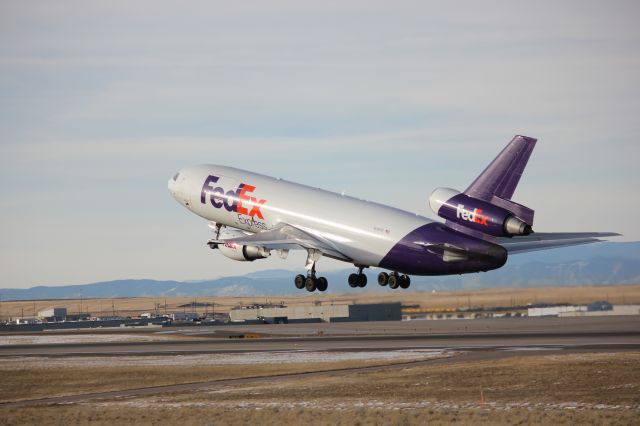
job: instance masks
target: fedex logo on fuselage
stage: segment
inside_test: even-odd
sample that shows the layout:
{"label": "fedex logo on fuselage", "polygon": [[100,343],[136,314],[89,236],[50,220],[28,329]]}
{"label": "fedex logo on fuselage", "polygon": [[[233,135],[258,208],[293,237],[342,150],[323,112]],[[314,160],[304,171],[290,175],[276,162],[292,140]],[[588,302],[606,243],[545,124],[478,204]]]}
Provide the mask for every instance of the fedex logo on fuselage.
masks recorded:
{"label": "fedex logo on fuselage", "polygon": [[476,208],[472,211],[466,210],[465,209],[463,204],[458,204],[456,212],[456,217],[463,220],[479,224],[488,227],[488,216],[482,214],[483,210]]}
{"label": "fedex logo on fuselage", "polygon": [[204,182],[201,192],[201,204],[207,204],[207,197],[213,207],[219,209],[224,207],[227,211],[262,219],[264,219],[260,208],[267,201],[247,195],[255,190],[254,186],[242,183],[236,189],[232,190],[226,191],[221,187],[212,185],[218,182],[220,177],[209,175]]}

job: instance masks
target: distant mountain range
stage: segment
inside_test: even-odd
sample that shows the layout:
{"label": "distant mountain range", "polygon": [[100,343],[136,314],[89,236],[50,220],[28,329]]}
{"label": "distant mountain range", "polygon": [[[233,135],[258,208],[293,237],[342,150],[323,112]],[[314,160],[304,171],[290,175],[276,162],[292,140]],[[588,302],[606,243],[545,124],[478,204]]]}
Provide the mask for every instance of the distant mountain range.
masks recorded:
{"label": "distant mountain range", "polygon": [[[411,289],[422,291],[489,288],[494,287],[529,287],[551,285],[595,285],[640,283],[640,242],[623,243],[604,243],[516,255],[510,258],[506,266],[498,270],[486,273],[439,277],[412,277]],[[144,279],[127,279],[89,284],[54,286],[39,286],[27,289],[1,289],[2,300],[53,299],[78,298],[102,298],[148,296],[153,297],[168,296],[252,296],[263,295],[268,296],[298,294],[304,292],[293,287],[293,278],[301,269],[296,271],[278,269],[262,271],[245,275],[193,282],[163,281]],[[356,268],[328,271],[322,273],[329,281],[329,292],[338,293],[360,291],[364,289],[351,289],[346,283],[347,276]],[[378,286],[376,280],[379,269],[366,270],[369,280],[367,291],[400,291]]]}

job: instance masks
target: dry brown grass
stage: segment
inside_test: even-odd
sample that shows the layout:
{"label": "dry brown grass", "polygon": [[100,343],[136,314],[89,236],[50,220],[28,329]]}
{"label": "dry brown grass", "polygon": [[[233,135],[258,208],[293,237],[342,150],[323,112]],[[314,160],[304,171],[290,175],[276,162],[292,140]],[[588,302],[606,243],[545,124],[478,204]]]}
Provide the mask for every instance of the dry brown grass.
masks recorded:
{"label": "dry brown grass", "polygon": [[311,364],[302,363],[280,364],[232,365],[194,365],[170,366],[166,365],[144,366],[117,366],[118,358],[114,356],[114,365],[110,367],[68,367],[55,369],[43,367],[18,368],[0,364],[0,402],[12,401],[118,390],[229,379],[235,378],[263,376],[358,367],[374,365],[388,365],[389,361],[380,360],[368,362],[354,361],[331,362]]}
{"label": "dry brown grass", "polygon": [[[21,409],[0,409],[0,423],[9,425],[26,424],[180,424],[184,425],[237,424],[279,425],[283,424],[354,425],[385,424],[396,425],[457,423],[462,424],[639,424],[640,414],[640,353],[615,353],[517,357],[493,361],[471,362],[362,373],[347,374],[340,377],[323,377],[213,388],[209,390],[55,407],[36,407]],[[485,404],[480,404],[480,388],[485,396]]]}
{"label": "dry brown grass", "polygon": [[[454,363],[450,364],[349,374],[338,380],[332,377],[321,377],[308,381],[292,381],[277,384],[277,389],[272,385],[254,385],[214,396],[219,401],[236,401],[247,396],[247,389],[251,389],[249,400],[266,400],[291,401],[305,394],[317,395],[319,400],[379,399],[394,402],[446,401],[450,403],[463,404],[469,402],[478,403],[481,389],[487,402],[507,403],[511,401],[550,404],[569,402],[616,405],[632,405],[640,408],[640,353],[596,353],[583,354],[516,357],[498,360]],[[189,395],[173,398],[172,401],[207,401],[212,395],[202,394],[196,397]],[[270,392],[259,392],[267,388]]]}
{"label": "dry brown grass", "polygon": [[[113,314],[112,301],[117,315],[131,316],[153,311],[156,304],[160,304],[162,313],[166,302],[168,312],[183,312],[178,306],[196,301],[200,302],[215,303],[215,312],[227,312],[234,306],[241,304],[264,303],[269,302],[290,304],[309,305],[319,301],[325,303],[369,303],[400,302],[407,305],[416,304],[424,308],[454,308],[512,306],[538,302],[583,304],[598,300],[606,300],[616,304],[640,304],[640,284],[634,285],[567,287],[517,288],[500,288],[470,291],[458,291],[433,293],[423,292],[407,292],[383,293],[367,292],[352,294],[321,295],[316,293],[310,295],[267,297],[188,297],[154,298],[146,297],[107,299],[82,299],[82,311],[98,315],[109,315]],[[80,309],[81,300],[63,300],[15,301],[2,302],[2,317],[31,317],[40,310],[53,306],[67,308],[70,313],[77,313]],[[204,308],[197,308],[198,313],[204,313]]]}
{"label": "dry brown grass", "polygon": [[222,409],[195,407],[180,409],[159,407],[152,409],[124,407],[114,408],[104,408],[91,405],[79,406],[41,407],[24,410],[6,410],[0,420],[0,424],[7,425],[118,425],[122,424],[141,425],[202,425],[263,425],[267,426],[298,425],[341,425],[348,426],[371,425],[444,425],[452,424],[465,425],[485,424],[490,425],[587,425],[627,425],[638,424],[639,419],[637,413],[626,411],[605,410],[595,411],[556,410],[550,411],[533,411],[526,409],[515,409],[502,411],[478,409],[459,410],[453,409],[446,410],[412,409],[391,411],[382,409],[354,409],[342,411],[332,411],[305,408],[295,409],[268,408],[259,410],[251,409]]}

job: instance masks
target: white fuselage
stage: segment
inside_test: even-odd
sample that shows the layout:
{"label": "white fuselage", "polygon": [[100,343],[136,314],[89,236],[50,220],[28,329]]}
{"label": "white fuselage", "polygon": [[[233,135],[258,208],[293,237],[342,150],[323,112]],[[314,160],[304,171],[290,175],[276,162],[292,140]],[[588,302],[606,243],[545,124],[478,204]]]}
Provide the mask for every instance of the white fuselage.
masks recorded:
{"label": "white fuselage", "polygon": [[293,282],[298,289],[304,287],[309,291],[326,291],[327,279],[315,275],[315,263],[322,255],[352,263],[358,267],[358,273],[349,275],[349,286],[365,287],[367,280],[362,271],[365,267],[376,266],[386,270],[378,274],[378,283],[383,286],[409,288],[411,275],[445,275],[484,272],[503,267],[510,254],[600,241],[598,237],[618,235],[613,233],[532,233],[533,210],[510,200],[535,144],[535,139],[517,135],[463,193],[445,187],[435,190],[429,199],[431,207],[439,217],[447,220],[443,223],[391,207],[226,166],[202,165],[183,169],[170,180],[168,187],[173,197],[190,211],[214,223],[216,232],[207,244],[229,258],[240,261],[250,261],[268,257],[274,249],[284,258],[288,250],[302,249],[307,251],[306,265],[307,277],[298,274]]}
{"label": "white fuselage", "polygon": [[271,229],[282,222],[292,225],[310,234],[329,241],[356,264],[377,266],[391,248],[410,232],[432,221],[424,217],[391,207],[371,202],[230,167],[214,165],[200,165],[181,170],[175,179],[169,180],[169,189],[175,199],[186,208],[207,220],[253,233]]}

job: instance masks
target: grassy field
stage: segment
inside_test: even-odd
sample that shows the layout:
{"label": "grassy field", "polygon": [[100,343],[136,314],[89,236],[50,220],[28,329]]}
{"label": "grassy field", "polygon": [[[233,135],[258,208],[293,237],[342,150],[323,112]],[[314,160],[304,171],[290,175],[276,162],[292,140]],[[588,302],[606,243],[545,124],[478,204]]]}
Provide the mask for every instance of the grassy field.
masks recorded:
{"label": "grassy field", "polygon": [[306,363],[272,363],[249,365],[245,364],[201,365],[194,363],[190,365],[172,365],[171,358],[180,358],[181,356],[166,356],[167,362],[154,365],[122,365],[118,357],[112,357],[111,365],[93,366],[83,366],[83,361],[76,358],[69,360],[76,365],[67,365],[62,368],[50,368],[46,366],[34,366],[26,361],[22,368],[14,363],[0,363],[0,402],[13,401],[119,390],[187,383],[202,382],[247,377],[263,376],[358,367],[374,365],[387,365],[390,361],[353,361],[331,362],[310,364]]}
{"label": "grassy field", "polygon": [[[349,294],[309,294],[305,292],[298,296],[260,297],[187,297],[155,298],[145,297],[106,299],[16,301],[0,302],[1,314],[3,318],[31,317],[40,310],[51,306],[66,307],[69,313],[89,312],[95,315],[113,315],[134,316],[144,312],[152,312],[156,305],[160,306],[160,312],[169,312],[181,312],[186,309],[178,306],[194,302],[205,303],[215,303],[215,312],[228,312],[231,308],[240,304],[267,303],[266,302],[305,305],[310,305],[317,302],[337,304],[399,302],[408,305],[418,305],[424,308],[453,308],[515,306],[541,302],[585,304],[597,300],[605,300],[617,304],[640,304],[640,284],[631,285],[570,287],[512,288],[500,288],[470,291],[441,292],[435,293],[398,291],[391,293],[366,292]],[[197,308],[198,313],[205,313],[205,308]]]}
{"label": "grassy field", "polygon": [[[0,409],[0,423],[9,425],[28,424],[179,424],[183,425],[242,424],[278,425],[285,424],[342,424],[346,425],[383,424],[442,424],[454,422],[466,424],[639,424],[640,417],[640,353],[585,354],[577,354],[516,357],[491,361],[466,362],[363,373],[351,373],[336,377],[321,377],[220,387],[196,391],[117,400],[48,407],[36,407],[20,409]],[[86,372],[80,369],[77,374],[97,383],[108,378],[101,371]],[[66,387],[76,380],[62,377],[50,377]],[[228,374],[251,375],[256,370],[237,371],[229,370]],[[38,381],[35,371],[27,379]],[[151,372],[145,372],[138,380],[146,379]],[[298,366],[280,366],[295,371]]]}

